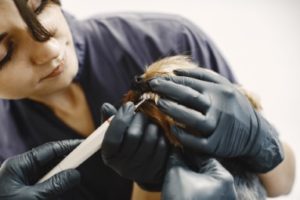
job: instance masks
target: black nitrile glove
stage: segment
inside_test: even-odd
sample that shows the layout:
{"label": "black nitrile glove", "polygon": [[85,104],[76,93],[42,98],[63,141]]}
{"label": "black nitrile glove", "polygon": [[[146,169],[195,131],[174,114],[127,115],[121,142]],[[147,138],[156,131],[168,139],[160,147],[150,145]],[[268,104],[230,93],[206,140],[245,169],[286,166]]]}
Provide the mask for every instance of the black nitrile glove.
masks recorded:
{"label": "black nitrile glove", "polygon": [[74,169],[64,171],[54,176],[42,183],[35,184],[42,176],[42,175],[47,172],[42,170],[50,164],[66,155],[78,145],[81,142],[77,140],[69,140],[67,141],[53,142],[45,144],[23,154],[10,158],[3,163],[0,169],[0,200],[43,200],[54,199],[76,185],[80,184],[80,175],[78,171]]}
{"label": "black nitrile glove", "polygon": [[164,112],[178,121],[199,132],[206,133],[206,135],[199,135],[197,136],[189,134],[184,130],[174,126],[172,131],[184,147],[192,149],[198,152],[203,152],[220,157],[236,157],[241,156],[245,161],[253,172],[262,173],[269,171],[279,164],[283,159],[283,151],[276,131],[259,113],[254,110],[246,97],[238,91],[236,87],[225,78],[211,71],[200,68],[192,68],[194,69],[175,70],[176,76],[165,78],[159,78],[152,80],[149,84],[153,91],[177,102],[178,103],[165,99],[158,100],[158,107]]}
{"label": "black nitrile glove", "polygon": [[207,159],[201,163],[198,164],[199,169],[196,171],[191,170],[185,162],[182,157],[182,156],[178,150],[171,154],[168,163],[168,170],[166,174],[163,186],[162,193],[162,199],[165,200],[229,200],[236,200],[237,196],[232,175],[215,159]]}
{"label": "black nitrile glove", "polygon": [[143,113],[135,113],[135,108],[133,102],[128,102],[122,106],[118,111],[110,104],[106,103],[102,105],[102,120],[106,119],[112,114],[116,113],[105,135],[102,147],[102,157],[104,162],[115,171],[123,177],[136,181],[142,188],[151,191],[157,191],[161,189],[163,179],[165,171],[165,166],[168,156],[169,145],[166,142],[166,140],[157,125],[153,124]]}

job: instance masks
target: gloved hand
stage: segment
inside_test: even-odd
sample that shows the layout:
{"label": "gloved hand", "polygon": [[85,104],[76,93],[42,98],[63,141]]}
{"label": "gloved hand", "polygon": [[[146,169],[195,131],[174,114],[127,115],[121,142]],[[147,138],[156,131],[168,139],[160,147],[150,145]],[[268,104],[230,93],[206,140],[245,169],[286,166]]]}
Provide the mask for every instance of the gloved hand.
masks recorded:
{"label": "gloved hand", "polygon": [[165,179],[163,186],[162,193],[162,200],[170,200],[168,199],[176,200],[233,200],[237,199],[237,195],[235,190],[233,177],[231,175],[217,160],[211,158],[204,161],[198,164],[199,169],[198,171],[194,171],[189,168],[183,159],[179,151],[175,152],[171,154],[168,164],[168,170],[166,174]]}
{"label": "gloved hand", "polygon": [[80,175],[78,171],[74,169],[64,171],[56,175],[42,183],[35,184],[42,176],[47,171],[43,171],[43,168],[49,168],[49,165],[55,160],[62,157],[67,154],[81,142],[77,140],[69,140],[67,141],[53,142],[42,145],[30,151],[6,160],[2,165],[0,169],[0,200],[46,200],[55,198],[67,191],[69,189],[80,183]]}
{"label": "gloved hand", "polygon": [[110,104],[106,103],[102,105],[102,120],[106,119],[113,114],[115,115],[105,135],[101,152],[104,163],[110,167],[119,174],[124,177],[135,181],[144,189],[151,191],[160,191],[165,171],[165,167],[167,160],[169,147],[159,127],[153,123],[142,113],[135,113],[135,108],[133,102],[128,102],[122,106],[118,111]]}
{"label": "gloved hand", "polygon": [[172,131],[184,147],[192,149],[198,152],[203,152],[220,157],[235,157],[242,156],[247,165],[253,172],[262,173],[269,171],[279,164],[283,159],[283,151],[276,130],[257,112],[253,109],[248,100],[244,95],[240,93],[236,87],[223,77],[211,71],[199,68],[175,70],[176,76],[165,78],[159,78],[151,80],[149,84],[153,91],[177,102],[178,103],[165,99],[158,100],[158,107],[164,112],[178,121],[199,132],[206,133],[206,135],[199,135],[197,136],[189,134],[184,130],[174,126]]}

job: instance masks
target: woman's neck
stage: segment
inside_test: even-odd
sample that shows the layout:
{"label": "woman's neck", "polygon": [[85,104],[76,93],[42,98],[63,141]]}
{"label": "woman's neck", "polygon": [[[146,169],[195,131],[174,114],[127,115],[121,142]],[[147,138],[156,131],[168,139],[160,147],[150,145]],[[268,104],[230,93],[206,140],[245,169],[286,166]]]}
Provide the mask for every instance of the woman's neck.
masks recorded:
{"label": "woman's neck", "polygon": [[77,107],[77,106],[81,101],[83,97],[82,91],[81,87],[77,84],[76,83],[72,83],[69,87],[65,88],[65,89],[55,93],[55,94],[40,96],[30,97],[29,99],[36,101],[45,105],[50,108],[55,112],[67,112]]}
{"label": "woman's neck", "polygon": [[59,119],[60,119],[67,125],[78,132],[81,135],[87,137],[95,128],[95,127],[91,113],[86,99],[83,91],[80,85],[74,83],[64,90],[59,92],[54,95],[47,96],[46,98],[29,98],[42,103],[50,108]]}

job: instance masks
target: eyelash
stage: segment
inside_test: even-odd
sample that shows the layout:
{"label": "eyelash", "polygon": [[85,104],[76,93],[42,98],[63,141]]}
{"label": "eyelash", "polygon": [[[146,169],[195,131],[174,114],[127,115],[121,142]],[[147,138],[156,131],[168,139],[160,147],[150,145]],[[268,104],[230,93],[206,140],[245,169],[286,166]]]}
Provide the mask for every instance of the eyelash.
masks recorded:
{"label": "eyelash", "polygon": [[40,14],[49,2],[49,0],[42,0],[40,5],[39,6],[39,7],[34,10],[35,14],[38,14],[36,15]]}
{"label": "eyelash", "polygon": [[[9,42],[8,47],[8,49],[6,55],[0,62],[0,70],[4,68],[2,67],[5,67],[6,63],[8,63],[11,59],[13,54],[14,48],[14,44],[13,42]],[[35,9],[34,12],[36,15],[40,14],[42,12],[49,2],[49,0],[42,0],[41,3],[38,8]]]}
{"label": "eyelash", "polygon": [[13,53],[14,48],[14,44],[13,42],[9,42],[8,47],[8,49],[6,55],[0,62],[0,70],[4,67],[7,62],[10,61],[11,58]]}

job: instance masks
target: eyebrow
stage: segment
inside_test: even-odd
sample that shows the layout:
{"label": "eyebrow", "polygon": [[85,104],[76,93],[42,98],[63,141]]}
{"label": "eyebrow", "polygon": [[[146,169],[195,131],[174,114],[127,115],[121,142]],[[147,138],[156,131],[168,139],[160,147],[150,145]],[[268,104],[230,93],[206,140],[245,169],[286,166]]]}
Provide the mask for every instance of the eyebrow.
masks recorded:
{"label": "eyebrow", "polygon": [[6,31],[5,33],[1,33],[0,36],[0,43],[1,43],[3,39],[7,36],[7,35]]}

